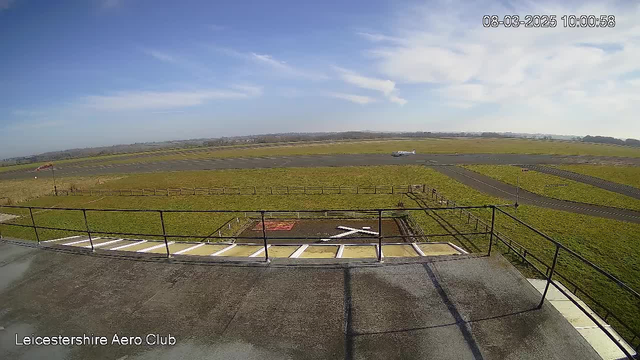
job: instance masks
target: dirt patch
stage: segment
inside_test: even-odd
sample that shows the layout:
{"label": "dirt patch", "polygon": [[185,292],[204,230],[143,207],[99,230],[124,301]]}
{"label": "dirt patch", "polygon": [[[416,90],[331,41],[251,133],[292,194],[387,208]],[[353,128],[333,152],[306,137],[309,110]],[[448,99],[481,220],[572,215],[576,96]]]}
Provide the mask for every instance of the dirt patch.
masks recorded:
{"label": "dirt patch", "polygon": [[19,217],[16,215],[1,213],[0,213],[0,223],[2,222],[6,222],[13,219]]}

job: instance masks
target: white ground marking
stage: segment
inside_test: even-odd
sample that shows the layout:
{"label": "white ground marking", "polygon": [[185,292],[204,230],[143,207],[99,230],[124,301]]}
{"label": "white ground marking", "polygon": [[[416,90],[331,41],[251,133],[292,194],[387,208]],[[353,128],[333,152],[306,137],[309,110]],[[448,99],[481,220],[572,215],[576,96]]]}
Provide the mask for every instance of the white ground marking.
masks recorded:
{"label": "white ground marking", "polygon": [[325,238],[320,240],[324,242],[331,240],[332,239],[333,239],[345,237],[354,234],[358,233],[362,233],[374,235],[378,235],[378,232],[375,232],[363,229],[357,229],[349,227],[343,226],[337,226],[338,229],[344,230],[348,230],[349,231],[336,235],[330,236],[330,238]]}
{"label": "white ground marking", "polygon": [[236,245],[237,244],[233,244],[229,246],[214,253],[209,256],[217,256],[235,247]]}
{"label": "white ground marking", "polygon": [[[99,247],[107,245],[118,242],[124,240],[122,239],[117,239],[115,240],[114,240],[98,244],[94,245],[94,249],[96,247]],[[91,245],[87,245],[89,246],[85,246],[85,248],[91,248]]]}
{"label": "white ground marking", "polygon": [[416,252],[421,256],[426,256],[422,250],[418,247],[416,243],[411,243],[411,244]]}
{"label": "white ground marking", "polygon": [[[381,259],[384,258],[384,255],[382,250],[379,250],[380,252],[380,257]],[[376,245],[376,256],[378,252],[379,247],[376,243],[375,247]]]}
{"label": "white ground marking", "polygon": [[336,258],[342,258],[343,253],[344,251],[345,245],[340,245],[337,253]]}
{"label": "white ground marking", "polygon": [[297,258],[310,246],[308,245],[303,245],[295,251],[290,257],[291,258]]}
{"label": "white ground marking", "polygon": [[338,226],[337,228],[342,230],[346,230],[360,232],[369,234],[374,235],[378,235],[378,232],[371,231],[363,229],[357,229],[349,227],[343,226]]}
{"label": "white ground marking", "polygon": [[[263,246],[262,248],[249,256],[250,257],[256,257],[262,253],[263,253],[265,249]],[[267,245],[267,249],[271,247],[271,245]]]}
{"label": "white ground marking", "polygon": [[[65,245],[72,245],[85,242],[89,242],[89,239],[85,239],[87,240],[82,240],[68,243],[62,244]],[[101,238],[99,237],[95,237],[97,238],[93,238],[92,240],[96,240]]]}
{"label": "white ground marking", "polygon": [[463,254],[468,254],[468,252],[456,245],[451,243],[449,243],[447,244],[451,246]]}
{"label": "white ground marking", "polygon": [[[164,247],[166,243],[162,243],[162,244],[157,245],[149,247],[149,248],[142,249],[137,251],[137,252],[142,253],[159,248]],[[174,242],[168,242],[166,245],[170,245],[176,243]]]}
{"label": "white ground marking", "polygon": [[147,240],[141,240],[141,241],[129,244],[124,245],[110,249],[111,250],[118,250],[126,248],[132,246],[140,244],[147,242]]}
{"label": "white ground marking", "polygon": [[53,242],[58,241],[67,240],[80,237],[82,236],[71,236],[69,237],[68,237],[57,239],[42,241],[44,243],[49,242]]}
{"label": "white ground marking", "polygon": [[201,243],[203,244],[198,244],[194,246],[184,249],[174,253],[174,255],[178,255],[192,250],[205,245],[205,243]]}

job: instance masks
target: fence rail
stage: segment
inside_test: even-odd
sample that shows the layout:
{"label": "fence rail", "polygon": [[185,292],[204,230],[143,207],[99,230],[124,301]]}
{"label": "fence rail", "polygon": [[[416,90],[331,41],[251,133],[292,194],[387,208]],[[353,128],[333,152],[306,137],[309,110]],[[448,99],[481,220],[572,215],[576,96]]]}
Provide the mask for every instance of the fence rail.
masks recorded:
{"label": "fence rail", "polygon": [[[566,276],[561,274],[555,269],[561,250],[607,278],[637,300],[640,300],[640,294],[620,280],[551,237],[498,207],[493,207],[491,223],[486,222],[464,207],[456,207],[456,202],[446,198],[435,189],[428,189],[424,192],[430,194],[433,201],[454,211],[459,211],[459,219],[467,218],[467,224],[475,224],[475,229],[484,227],[486,231],[489,227],[491,231],[478,234],[490,234],[491,238],[488,253],[490,255],[494,238],[505,246],[508,250],[513,252],[538,273],[548,281],[538,307],[542,306],[550,285],[552,285],[562,293],[594,322],[618,347],[630,359],[635,359],[640,348],[640,330],[633,328],[610,308],[604,305]],[[553,262],[549,265],[535,255],[525,247],[494,228],[496,210],[524,226],[555,246]],[[579,292],[584,295],[597,306],[605,312],[603,318],[606,322],[609,317],[614,319],[627,331],[634,336],[630,338],[625,338],[636,351],[636,355],[631,354],[617,339],[615,335],[603,326],[588,310],[578,303],[552,279],[554,275],[573,288],[572,293],[577,296]],[[425,206],[425,211],[430,210],[425,202],[418,198],[410,196],[418,205]],[[545,270],[544,272],[529,259],[533,259],[538,263],[542,265]],[[467,235],[462,232],[455,235]]]}
{"label": "fence rail", "polygon": [[[282,217],[301,217],[317,214],[321,216],[354,215],[369,217],[378,220],[378,234],[374,236],[357,236],[358,239],[370,239],[377,242],[377,260],[382,262],[383,239],[394,238],[415,238],[417,234],[385,236],[382,231],[382,219],[387,217],[407,215],[408,211],[447,212],[475,227],[476,232],[466,233],[457,232],[454,236],[463,235],[488,235],[489,241],[487,255],[490,256],[494,242],[503,244],[530,265],[547,280],[538,308],[542,307],[550,286],[553,285],[590,318],[620,349],[630,359],[635,358],[616,338],[614,334],[565,291],[553,277],[556,276],[575,288],[574,293],[580,292],[606,311],[605,319],[611,316],[634,337],[626,340],[638,351],[640,347],[640,332],[621,320],[621,316],[599,302],[567,277],[558,273],[555,269],[559,256],[570,256],[602,275],[636,300],[640,300],[640,294],[620,280],[574,251],[554,239],[502,209],[513,205],[458,206],[456,202],[446,198],[433,189],[422,186],[420,193],[424,196],[429,196],[438,204],[437,208],[428,206],[425,201],[413,193],[409,193],[409,197],[416,201],[419,207],[386,208],[382,209],[336,209],[314,210],[176,210],[150,209],[106,209],[64,208],[0,205],[0,208],[23,209],[28,210],[31,224],[18,224],[10,222],[0,223],[0,227],[5,226],[15,226],[33,229],[37,243],[41,244],[39,229],[64,231],[78,233],[86,233],[89,239],[91,251],[95,251],[93,234],[107,234],[152,237],[164,239],[167,257],[171,256],[168,238],[189,239],[195,235],[171,234],[166,233],[164,213],[234,213],[239,223],[239,214],[258,219],[262,225],[261,236],[252,237],[230,236],[220,236],[219,239],[252,239],[261,242],[264,249],[264,260],[269,262],[269,240],[282,239],[298,239],[300,238],[268,237],[264,219],[269,216]],[[163,233],[129,233],[92,230],[87,218],[87,212],[126,212],[157,213]],[[496,230],[496,213],[504,215],[529,229],[555,247],[552,264],[547,264],[524,247]],[[85,230],[36,225],[33,210],[48,210],[81,212],[84,220]],[[492,214],[490,222],[480,218],[469,210],[491,209]],[[544,272],[532,263],[531,258],[544,266]],[[220,228],[231,225],[229,221]]]}
{"label": "fence rail", "polygon": [[327,186],[249,186],[227,187],[218,187],[168,188],[115,189],[73,189],[67,190],[57,189],[57,196],[190,196],[233,195],[318,195],[363,194],[379,194],[383,195],[396,194],[418,193],[425,192],[428,187],[424,184],[411,184],[409,185],[349,185]]}

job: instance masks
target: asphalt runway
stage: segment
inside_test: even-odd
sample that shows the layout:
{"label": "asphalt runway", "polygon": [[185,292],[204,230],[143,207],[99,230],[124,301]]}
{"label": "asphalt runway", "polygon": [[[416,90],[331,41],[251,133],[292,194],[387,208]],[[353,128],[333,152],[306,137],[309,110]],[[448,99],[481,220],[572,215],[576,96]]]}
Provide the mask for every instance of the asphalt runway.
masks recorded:
{"label": "asphalt runway", "polygon": [[[20,245],[2,241],[0,245],[0,326],[0,359],[124,359],[133,360],[194,359],[444,359],[600,359],[597,354],[573,326],[548,302],[539,310],[540,293],[502,256],[457,256],[442,260],[423,258],[414,263],[352,264],[312,266],[293,266],[275,261],[268,265],[227,265],[148,258],[135,260],[117,257],[65,252]],[[16,339],[33,336],[106,336],[107,345],[43,346],[16,345]],[[112,343],[114,334],[124,337],[141,337],[140,344],[123,346]],[[147,342],[149,333],[152,341],[171,335],[175,340],[173,346]]]}
{"label": "asphalt runway", "polygon": [[[82,176],[131,173],[140,173],[174,171],[199,170],[240,169],[298,167],[394,165],[451,165],[482,164],[505,165],[511,164],[524,165],[565,164],[619,164],[640,166],[640,158],[629,158],[594,156],[531,155],[519,154],[421,154],[402,157],[393,157],[389,154],[341,154],[339,155],[317,155],[235,158],[203,159],[191,159],[156,162],[137,162],[125,164],[115,164],[105,165],[95,164],[87,165],[80,164],[56,165],[56,173],[60,176]],[[19,179],[24,179],[36,176],[33,170],[25,170],[9,171],[0,173],[0,180]]]}
{"label": "asphalt runway", "polygon": [[640,189],[630,186],[613,182],[598,178],[565,170],[550,167],[535,165],[526,165],[525,167],[529,168],[532,170],[560,177],[571,180],[580,182],[624,195],[640,199]]}
{"label": "asphalt runway", "polygon": [[[519,204],[533,205],[552,209],[605,218],[636,223],[640,223],[640,212],[631,210],[560,200],[542,196],[534,193],[529,192],[520,188],[519,193]],[[490,177],[477,173],[467,169],[455,166],[438,166],[433,168],[441,173],[477,190],[493,196],[502,198],[507,200],[511,203],[515,203],[517,187],[501,182]]]}

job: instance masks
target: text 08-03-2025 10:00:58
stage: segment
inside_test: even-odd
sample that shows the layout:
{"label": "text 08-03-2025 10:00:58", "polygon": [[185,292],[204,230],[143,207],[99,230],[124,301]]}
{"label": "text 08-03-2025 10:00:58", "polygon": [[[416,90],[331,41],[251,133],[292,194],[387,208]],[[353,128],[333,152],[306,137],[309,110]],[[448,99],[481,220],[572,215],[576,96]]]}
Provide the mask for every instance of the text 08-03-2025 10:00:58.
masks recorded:
{"label": "text 08-03-2025 10:00:58", "polygon": [[526,15],[522,16],[516,15],[505,15],[501,17],[497,15],[484,15],[482,19],[482,25],[487,28],[496,28],[500,27],[511,28],[555,28],[559,26],[566,28],[613,28],[617,25],[615,15],[563,15],[559,17],[556,15]]}

